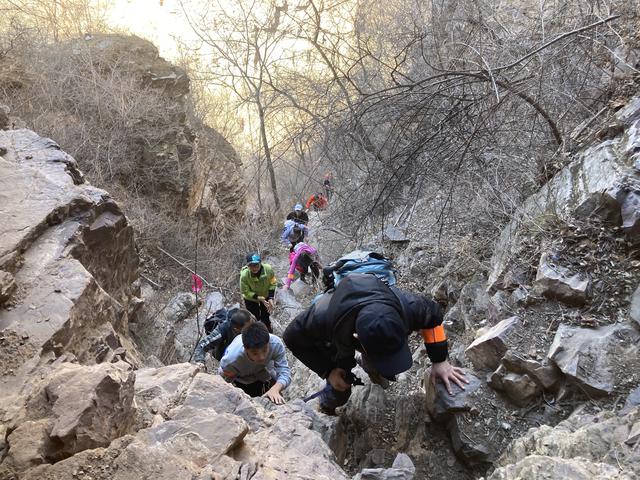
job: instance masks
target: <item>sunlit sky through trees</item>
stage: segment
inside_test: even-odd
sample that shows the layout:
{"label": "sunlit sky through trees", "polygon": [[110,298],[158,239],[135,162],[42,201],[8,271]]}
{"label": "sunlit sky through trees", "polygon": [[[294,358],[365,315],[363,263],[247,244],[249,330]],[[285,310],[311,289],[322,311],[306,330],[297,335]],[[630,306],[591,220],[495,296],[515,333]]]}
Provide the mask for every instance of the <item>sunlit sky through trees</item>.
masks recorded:
{"label": "sunlit sky through trees", "polygon": [[114,8],[109,11],[108,22],[115,27],[123,28],[135,34],[152,41],[159,49],[162,56],[168,59],[174,59],[178,53],[176,39],[184,41],[196,40],[196,36],[183,15],[182,9],[178,0],[114,0]]}

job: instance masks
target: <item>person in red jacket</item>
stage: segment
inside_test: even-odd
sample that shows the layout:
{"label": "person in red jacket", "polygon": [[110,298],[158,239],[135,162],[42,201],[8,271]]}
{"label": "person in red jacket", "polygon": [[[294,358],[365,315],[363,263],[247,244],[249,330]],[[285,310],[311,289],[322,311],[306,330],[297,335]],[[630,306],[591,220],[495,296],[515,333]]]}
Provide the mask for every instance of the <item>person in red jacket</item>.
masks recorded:
{"label": "person in red jacket", "polygon": [[323,210],[327,208],[328,202],[326,198],[322,193],[316,192],[307,200],[306,207],[307,210],[312,209],[316,211]]}

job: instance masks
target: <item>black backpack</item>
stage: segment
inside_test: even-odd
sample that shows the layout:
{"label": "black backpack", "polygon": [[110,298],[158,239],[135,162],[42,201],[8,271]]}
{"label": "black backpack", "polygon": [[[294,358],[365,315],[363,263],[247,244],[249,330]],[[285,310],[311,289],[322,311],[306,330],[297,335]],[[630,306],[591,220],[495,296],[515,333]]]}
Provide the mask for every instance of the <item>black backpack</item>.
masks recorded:
{"label": "black backpack", "polygon": [[204,323],[205,334],[207,335],[211,333],[216,327],[230,318],[240,308],[233,308],[227,309],[223,307],[215,312],[215,313],[206,319]]}

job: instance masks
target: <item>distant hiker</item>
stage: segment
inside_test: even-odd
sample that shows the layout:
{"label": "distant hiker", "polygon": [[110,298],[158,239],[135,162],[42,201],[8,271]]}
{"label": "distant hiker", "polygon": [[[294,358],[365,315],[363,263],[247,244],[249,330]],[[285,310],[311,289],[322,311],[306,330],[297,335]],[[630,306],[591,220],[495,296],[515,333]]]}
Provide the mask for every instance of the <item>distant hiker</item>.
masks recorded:
{"label": "distant hiker", "polygon": [[330,200],[333,190],[333,177],[331,172],[326,172],[326,173],[323,180],[323,185],[327,199]]}
{"label": "distant hiker", "polygon": [[390,287],[373,274],[354,273],[341,279],[334,290],[324,294],[308,309],[297,316],[288,326],[283,336],[284,342],[294,355],[321,377],[327,380],[326,393],[319,397],[321,409],[328,413],[335,413],[335,408],[346,404],[351,392],[352,368],[356,366],[355,351],[361,352],[361,364],[373,382],[387,388],[389,380],[394,381],[396,375],[409,369],[412,364],[412,355],[406,339],[413,331],[420,331],[424,340],[427,353],[432,363],[431,381],[442,380],[451,395],[451,381],[463,388],[463,382],[468,383],[461,369],[451,366],[447,360],[448,348],[445,332],[442,325],[443,311],[439,304],[422,296],[404,291],[394,286]]}
{"label": "distant hiker", "polygon": [[294,207],[294,210],[287,215],[286,220],[292,220],[296,222],[296,223],[300,223],[306,226],[309,220],[308,214],[304,210],[302,204],[297,203]]}
{"label": "distant hiker", "polygon": [[240,273],[240,290],[245,302],[246,309],[253,314],[256,319],[264,323],[270,333],[272,330],[270,316],[275,306],[275,301],[274,297],[277,286],[277,281],[272,268],[269,264],[262,263],[259,253],[248,254],[246,260],[246,266],[243,267]]}
{"label": "distant hiker", "polygon": [[303,282],[306,281],[306,275],[311,273],[313,283],[315,283],[319,275],[322,268],[317,250],[306,243],[300,242],[295,245],[292,252],[290,254],[290,266],[284,288],[288,290],[295,276],[295,272],[298,271]]}
{"label": "distant hiker", "polygon": [[294,220],[286,220],[284,224],[283,230],[281,236],[281,241],[286,245],[290,247],[290,251],[293,251],[293,247],[299,242],[303,242],[308,233],[308,228],[305,224],[299,223]]}
{"label": "distant hiker", "polygon": [[[253,320],[253,316],[248,310],[240,309],[236,309],[231,313],[222,321],[215,326],[208,334],[200,340],[194,352],[193,361],[196,363],[205,363],[205,353],[210,352],[215,359],[220,361],[226,349],[236,336],[240,334],[243,327],[248,323]],[[226,315],[227,309],[221,309]],[[218,312],[213,317],[215,318]]]}
{"label": "distant hiker", "polygon": [[306,206],[307,210],[312,209],[315,211],[318,211],[326,209],[328,202],[326,197],[322,193],[316,192],[307,200]]}
{"label": "distant hiker", "polygon": [[281,393],[292,381],[283,343],[279,337],[269,334],[264,324],[257,322],[251,322],[244,326],[241,334],[230,344],[220,363],[220,371],[223,377],[252,397],[265,396],[278,405],[286,403]]}

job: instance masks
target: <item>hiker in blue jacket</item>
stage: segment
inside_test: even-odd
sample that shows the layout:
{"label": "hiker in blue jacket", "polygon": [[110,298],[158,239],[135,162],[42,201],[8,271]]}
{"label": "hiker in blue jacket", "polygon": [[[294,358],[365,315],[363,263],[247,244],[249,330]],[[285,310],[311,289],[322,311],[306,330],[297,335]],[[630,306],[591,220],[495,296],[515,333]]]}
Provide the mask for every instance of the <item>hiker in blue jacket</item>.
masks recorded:
{"label": "hiker in blue jacket", "polygon": [[208,334],[200,340],[194,352],[193,359],[194,363],[200,363],[204,364],[206,352],[211,352],[212,356],[217,360],[221,360],[226,349],[231,343],[237,335],[241,333],[243,327],[249,322],[254,320],[253,316],[248,310],[238,309],[225,320],[220,323]]}
{"label": "hiker in blue jacket", "polygon": [[427,353],[432,363],[431,381],[441,380],[451,395],[451,381],[464,389],[464,383],[468,383],[461,369],[451,366],[447,360],[448,346],[444,329],[442,325],[443,311],[439,304],[422,296],[391,287],[372,274],[353,273],[341,279],[334,290],[324,294],[308,309],[297,316],[284,331],[283,340],[292,353],[309,368],[328,382],[319,400],[321,409],[326,413],[335,414],[335,408],[344,405],[350,396],[353,377],[351,371],[356,365],[356,351],[361,352],[362,365],[372,381],[386,388],[396,375],[409,369],[412,365],[412,355],[406,338],[414,331],[420,331],[423,337]]}
{"label": "hiker in blue jacket", "polygon": [[252,397],[264,396],[270,399],[273,403],[280,404],[286,403],[281,393],[291,382],[291,376],[283,342],[280,338],[269,333],[266,326],[261,322],[252,322],[244,326],[241,334],[230,344],[220,363],[220,371],[223,377]]}

